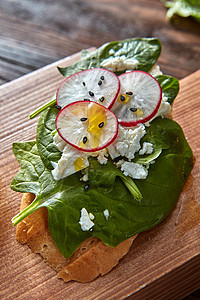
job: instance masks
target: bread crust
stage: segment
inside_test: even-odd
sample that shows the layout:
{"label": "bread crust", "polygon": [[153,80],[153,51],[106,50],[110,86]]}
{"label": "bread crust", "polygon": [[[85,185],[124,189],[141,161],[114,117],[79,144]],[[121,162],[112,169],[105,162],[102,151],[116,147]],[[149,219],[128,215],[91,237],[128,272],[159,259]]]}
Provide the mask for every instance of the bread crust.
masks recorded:
{"label": "bread crust", "polygon": [[[136,235],[124,241],[115,247],[110,247],[104,244],[102,241],[95,237],[89,238],[83,242],[69,259],[65,258],[60,252],[55,243],[48,229],[48,212],[46,208],[42,207],[37,210],[23,220],[17,225],[16,238],[21,244],[26,244],[31,248],[33,252],[38,253],[44,258],[45,262],[58,272],[57,274],[59,278],[62,278],[65,282],[73,280],[81,282],[87,282],[91,281],[100,275],[104,275],[110,271],[113,267],[117,265],[119,260],[128,252]],[[24,193],[21,202],[20,212],[34,200],[35,195],[30,193]]]}

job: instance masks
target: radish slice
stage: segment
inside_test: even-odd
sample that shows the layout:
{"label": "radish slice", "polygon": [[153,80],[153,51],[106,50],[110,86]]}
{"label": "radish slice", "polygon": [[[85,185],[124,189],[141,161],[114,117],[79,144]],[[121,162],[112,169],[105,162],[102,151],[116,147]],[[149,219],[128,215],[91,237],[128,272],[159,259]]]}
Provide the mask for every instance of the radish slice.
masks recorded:
{"label": "radish slice", "polygon": [[114,73],[108,70],[100,68],[92,68],[94,69],[85,70],[74,74],[65,79],[63,83],[60,86],[57,92],[57,105],[62,108],[69,104],[73,102],[79,101],[81,100],[92,101],[96,102],[108,108],[111,108],[118,94],[120,87],[119,79]]}
{"label": "radish slice", "polygon": [[162,91],[160,86],[156,79],[151,76],[150,74],[143,71],[131,71],[133,72],[128,72],[119,76],[120,84],[120,89],[118,97],[113,106],[112,110],[116,115],[120,124],[123,126],[128,127],[135,126],[139,123],[144,123],[148,121],[153,118],[157,111],[160,105],[162,97]]}
{"label": "radish slice", "polygon": [[108,109],[101,105],[94,102],[86,101],[78,101],[70,104],[63,108],[58,114],[56,120],[56,128],[60,136],[68,143],[72,146],[80,150],[88,152],[93,152],[98,151],[109,146],[113,142],[117,136],[118,132],[118,121],[115,115]]}

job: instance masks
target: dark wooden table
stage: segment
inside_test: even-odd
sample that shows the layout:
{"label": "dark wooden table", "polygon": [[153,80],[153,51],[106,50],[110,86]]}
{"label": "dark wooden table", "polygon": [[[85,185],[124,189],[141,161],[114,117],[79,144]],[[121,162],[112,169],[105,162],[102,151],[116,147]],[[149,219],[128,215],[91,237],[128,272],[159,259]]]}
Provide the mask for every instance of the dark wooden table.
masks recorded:
{"label": "dark wooden table", "polygon": [[[99,1],[95,0],[42,0],[38,1],[32,0],[21,0],[17,1],[9,0],[0,0],[0,84],[3,84],[81,50],[86,48],[97,47],[108,41],[125,39],[131,37],[158,37],[161,41],[163,48],[159,62],[160,67],[165,74],[173,75],[179,79],[183,78],[199,69],[200,65],[200,25],[192,19],[177,18],[173,19],[171,23],[166,20],[166,10],[160,0],[103,0]],[[197,290],[197,292],[187,297],[188,300],[197,300],[200,294]]]}
{"label": "dark wooden table", "polygon": [[164,73],[175,76],[180,79],[190,74],[199,69],[200,63],[200,25],[191,19],[176,18],[172,24],[166,20],[166,9],[163,5],[160,0],[97,0],[42,0],[38,1],[32,0],[20,0],[16,1],[10,0],[0,0],[0,84],[7,82],[50,63],[79,51],[84,48],[97,47],[108,41],[124,39],[130,37],[157,37],[162,41],[163,48],[159,63]]}

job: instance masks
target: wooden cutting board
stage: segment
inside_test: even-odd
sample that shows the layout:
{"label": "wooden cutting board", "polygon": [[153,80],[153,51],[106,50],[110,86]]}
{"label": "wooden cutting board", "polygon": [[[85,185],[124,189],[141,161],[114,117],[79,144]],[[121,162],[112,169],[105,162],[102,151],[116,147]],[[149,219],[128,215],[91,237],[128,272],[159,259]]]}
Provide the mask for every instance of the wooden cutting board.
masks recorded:
{"label": "wooden cutting board", "polygon": [[180,299],[191,292],[200,287],[200,245],[199,241],[200,233],[199,219],[200,215],[200,189],[199,185],[200,163],[200,124],[199,120],[200,112],[200,70],[180,81],[181,89],[174,105],[174,119],[180,123],[193,150],[196,160],[194,167],[174,211],[157,227],[147,232],[140,234],[133,244],[131,250],[110,273],[103,277],[99,277],[91,283],[83,284],[75,282],[64,283],[56,277],[56,272],[44,263],[41,257],[33,253],[27,246],[23,246],[15,240],[15,229],[11,223],[11,219],[19,210],[21,198],[21,194],[10,190],[9,186],[12,179],[19,169],[19,165],[12,153],[12,142],[35,139],[37,119],[28,120],[29,113],[42,104],[49,100],[63,79],[57,70],[56,66],[66,66],[79,59],[80,54],[78,53],[4,85],[0,86],[1,110],[1,163],[0,167],[1,177],[0,226],[0,299],[120,299],[130,297],[134,299]]}

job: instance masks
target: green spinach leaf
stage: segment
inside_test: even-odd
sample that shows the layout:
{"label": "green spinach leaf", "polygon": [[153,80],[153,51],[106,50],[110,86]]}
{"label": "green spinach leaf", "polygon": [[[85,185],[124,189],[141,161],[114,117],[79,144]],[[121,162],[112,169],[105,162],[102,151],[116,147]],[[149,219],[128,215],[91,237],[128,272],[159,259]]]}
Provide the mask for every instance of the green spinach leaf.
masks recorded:
{"label": "green spinach leaf", "polygon": [[13,143],[13,152],[16,156],[21,166],[21,168],[11,183],[11,188],[16,191],[23,192],[28,192],[33,193],[38,196],[42,190],[44,194],[48,193],[49,189],[54,188],[55,182],[51,176],[48,175],[50,171],[46,169],[38,153],[37,146],[35,141],[28,141],[30,142],[17,143]]}
{"label": "green spinach leaf", "polygon": [[[11,188],[16,191],[23,192],[30,192],[35,193],[36,197],[33,203],[13,219],[14,226],[28,215],[40,207],[47,207],[49,220],[49,229],[56,243],[62,254],[66,257],[70,257],[83,240],[91,236],[96,236],[109,246],[114,246],[139,232],[150,229],[160,222],[173,208],[179,196],[183,185],[191,170],[193,162],[193,156],[190,148],[179,125],[172,120],[157,118],[151,124],[146,135],[144,137],[146,141],[153,141],[165,148],[157,159],[155,163],[150,166],[149,170],[149,174],[146,180],[137,180],[136,183],[142,195],[142,199],[139,201],[133,197],[120,178],[119,174],[119,170],[114,167],[111,161],[104,165],[100,165],[95,158],[91,158],[89,169],[89,188],[86,192],[84,188],[84,183],[79,180],[79,174],[77,173],[58,181],[53,180],[51,172],[43,163],[38,151],[36,142],[16,143],[13,146],[13,151],[21,165],[21,169],[11,183]],[[80,224],[80,211],[84,207],[95,216],[94,222],[95,224],[91,231],[82,231]],[[109,212],[109,216],[107,221],[104,215],[106,208]]]}
{"label": "green spinach leaf", "polygon": [[[116,41],[105,44],[96,50],[91,52],[86,51],[82,52],[82,58],[77,62],[65,68],[58,68],[63,76],[69,76],[77,72],[92,68],[98,68],[103,60],[108,58],[111,56],[110,51],[112,51],[114,57],[118,52],[120,56],[124,55],[128,58],[132,58],[137,59],[139,63],[138,65],[138,69],[148,72],[157,61],[161,51],[161,44],[159,40],[155,38],[134,38],[132,39],[128,39],[121,41]],[[124,69],[123,73],[126,71]]]}
{"label": "green spinach leaf", "polygon": [[54,108],[48,108],[42,113],[38,123],[36,140],[37,144],[37,147],[41,158],[46,167],[50,169],[53,169],[51,162],[58,162],[58,161],[61,157],[61,152],[54,146],[53,141],[53,137],[52,132],[56,129],[55,126],[55,121],[58,111],[58,109]]}
{"label": "green spinach leaf", "polygon": [[171,76],[167,75],[159,75],[155,76],[155,77],[157,81],[158,81],[160,85],[162,90],[162,94],[163,96],[168,98],[167,102],[168,101],[171,104],[176,97],[179,91],[179,81],[175,78]]}
{"label": "green spinach leaf", "polygon": [[181,0],[167,1],[163,0],[164,4],[168,9],[167,16],[168,19],[171,19],[174,15],[178,15],[182,17],[193,17],[196,21],[200,22],[200,4],[199,0]]}
{"label": "green spinach leaf", "polygon": [[116,176],[120,177],[122,181],[128,189],[131,194],[134,198],[135,200],[140,202],[142,198],[142,196],[139,190],[133,180],[129,177],[124,176],[120,170],[116,168],[116,167],[110,159],[103,167],[98,166],[100,165],[99,164],[96,159],[92,158],[90,158],[90,167],[88,172],[88,176],[90,184],[97,187],[102,184],[105,186],[109,186],[114,185],[115,180]]}
{"label": "green spinach leaf", "polygon": [[134,157],[134,162],[137,163],[145,165],[147,165],[153,162],[159,157],[162,152],[162,148],[161,147],[157,147],[154,143],[153,147],[154,145],[153,153],[148,155],[146,154],[141,157],[142,156],[138,154],[140,153],[137,153],[135,159]]}

